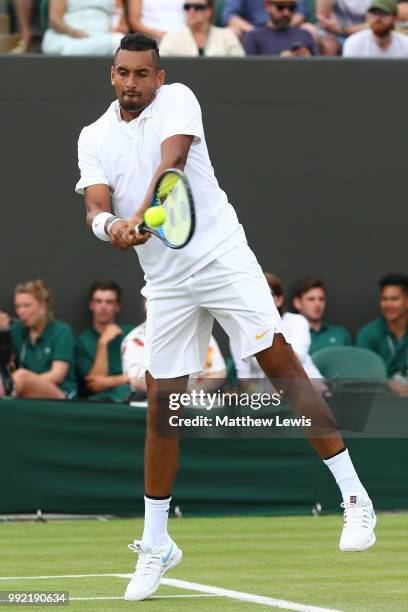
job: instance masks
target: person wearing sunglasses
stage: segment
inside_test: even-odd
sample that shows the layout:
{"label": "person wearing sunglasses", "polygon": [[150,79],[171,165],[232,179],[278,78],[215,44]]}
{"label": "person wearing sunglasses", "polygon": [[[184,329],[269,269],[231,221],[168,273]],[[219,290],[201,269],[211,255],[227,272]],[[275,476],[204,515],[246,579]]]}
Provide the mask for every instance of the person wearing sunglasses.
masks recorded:
{"label": "person wearing sunglasses", "polygon": [[255,29],[247,33],[244,40],[244,48],[247,55],[268,55],[272,56],[285,55],[285,52],[292,50],[295,42],[298,48],[300,46],[310,50],[310,55],[316,55],[317,51],[316,44],[312,35],[307,29],[291,25],[292,18],[297,10],[297,2],[294,0],[265,0],[265,7],[269,17],[266,25]]}
{"label": "person wearing sunglasses", "polygon": [[[225,0],[223,12],[223,25],[233,29],[240,38],[257,27],[263,26],[268,20],[268,13],[264,0]],[[298,26],[307,21],[309,9],[307,0],[298,0],[296,12],[292,16],[291,25]],[[313,27],[311,23],[307,25]]]}
{"label": "person wearing sunglasses", "polygon": [[183,7],[187,25],[177,33],[167,33],[163,38],[160,45],[160,52],[162,56],[213,56],[226,57],[230,56],[243,57],[245,53],[237,37],[232,30],[225,28],[220,28],[213,25],[214,8],[212,0],[187,0]]}
{"label": "person wearing sunglasses", "polygon": [[397,17],[397,3],[393,0],[373,0],[368,12],[368,18],[369,29],[364,30],[351,35],[344,43],[343,52],[343,57],[389,58],[408,58],[408,35],[393,31]]}

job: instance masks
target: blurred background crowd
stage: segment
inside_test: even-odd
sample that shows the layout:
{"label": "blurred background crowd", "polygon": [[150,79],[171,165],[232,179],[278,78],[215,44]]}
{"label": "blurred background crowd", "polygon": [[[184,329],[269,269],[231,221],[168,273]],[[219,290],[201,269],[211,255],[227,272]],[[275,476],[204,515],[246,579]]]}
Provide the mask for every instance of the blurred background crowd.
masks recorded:
{"label": "blurred background crowd", "polygon": [[[14,313],[0,312],[0,395],[17,395],[21,397],[60,399],[86,398],[94,401],[126,402],[146,399],[143,363],[145,321],[121,322],[121,288],[115,281],[97,281],[89,288],[88,303],[82,306],[89,309],[89,327],[76,336],[70,325],[54,317],[52,293],[42,279],[17,284],[14,293]],[[321,392],[327,390],[326,380],[338,377],[382,382],[393,393],[408,396],[408,276],[401,274],[388,274],[379,280],[378,317],[361,328],[354,339],[345,327],[329,320],[325,314],[329,297],[323,280],[312,276],[300,279],[286,293],[280,278],[266,271],[265,276],[282,319],[283,330],[310,378]],[[233,387],[265,377],[255,358],[243,361],[232,341],[227,354],[223,354],[213,335],[210,341],[204,370],[190,379],[190,387],[213,391],[223,386]]]}
{"label": "blurred background crowd", "polygon": [[329,56],[399,58],[408,57],[408,0],[270,0],[15,0],[0,0],[0,51],[15,54],[33,52],[54,55],[112,55],[125,32],[143,32],[157,38],[162,56],[211,57],[273,56],[294,57]]}

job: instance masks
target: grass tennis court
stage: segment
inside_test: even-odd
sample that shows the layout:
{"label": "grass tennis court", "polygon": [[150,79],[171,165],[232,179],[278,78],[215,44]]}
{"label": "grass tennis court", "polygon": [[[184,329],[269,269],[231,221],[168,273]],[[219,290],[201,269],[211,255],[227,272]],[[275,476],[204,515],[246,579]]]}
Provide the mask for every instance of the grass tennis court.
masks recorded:
{"label": "grass tennis court", "polygon": [[[170,520],[170,532],[184,553],[183,563],[165,576],[170,581],[177,580],[268,597],[298,604],[347,611],[408,611],[408,554],[406,536],[408,529],[408,514],[383,514],[378,517],[377,545],[364,553],[340,553],[337,549],[342,520],[340,515],[324,517],[303,517],[187,518]],[[70,601],[69,607],[57,606],[40,607],[49,611],[68,609],[89,612],[103,610],[191,610],[198,611],[215,610],[252,611],[276,607],[213,594],[162,584],[154,598],[147,601],[131,603],[120,599],[92,599],[122,597],[128,578],[120,576],[67,577],[67,575],[102,574],[128,574],[132,572],[135,558],[126,545],[141,534],[142,520],[119,520],[105,521],[70,521],[47,523],[0,523],[1,577],[63,576],[58,578],[0,580],[0,590],[68,590],[71,598],[93,598]],[[308,610],[300,606],[291,609]]]}

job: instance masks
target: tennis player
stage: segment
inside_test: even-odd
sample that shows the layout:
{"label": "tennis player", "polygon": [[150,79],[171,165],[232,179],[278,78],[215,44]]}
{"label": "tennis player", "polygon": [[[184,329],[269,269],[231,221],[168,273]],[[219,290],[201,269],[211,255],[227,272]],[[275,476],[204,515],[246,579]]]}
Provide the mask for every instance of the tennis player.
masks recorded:
{"label": "tennis player", "polygon": [[[157,431],[158,400],[157,393],[164,384],[171,384],[172,392],[184,392],[190,374],[202,371],[214,317],[238,346],[242,359],[254,355],[269,378],[303,383],[301,393],[288,383],[285,393],[297,413],[325,413],[327,407],[313,389],[291,346],[286,342],[282,332],[281,321],[263,273],[246,241],[245,234],[226,195],[219,187],[207,151],[199,103],[190,89],[182,84],[165,85],[165,72],[160,67],[157,45],[153,39],[139,33],[125,36],[115,56],[110,78],[117,98],[97,121],[81,130],[78,146],[81,176],[75,190],[85,196],[87,222],[97,237],[121,249],[135,248],[145,275],[146,284],[142,291],[148,302],[144,359],[149,403],[145,455],[145,521],[142,539],[128,546],[139,555],[134,574],[126,590],[125,599],[142,600],[152,595],[158,587],[163,574],[180,562],[183,553],[167,533],[168,511],[178,463],[178,438],[159,437]],[[157,178],[167,168],[179,168],[187,174],[194,195],[197,219],[196,231],[188,246],[179,250],[168,249],[158,238],[138,234],[134,227],[143,220],[144,211],[149,207]],[[329,437],[310,437],[311,444],[332,472],[341,490],[345,520],[339,546],[342,551],[361,551],[375,544],[375,517],[371,501],[355,470],[341,437],[336,432]]]}

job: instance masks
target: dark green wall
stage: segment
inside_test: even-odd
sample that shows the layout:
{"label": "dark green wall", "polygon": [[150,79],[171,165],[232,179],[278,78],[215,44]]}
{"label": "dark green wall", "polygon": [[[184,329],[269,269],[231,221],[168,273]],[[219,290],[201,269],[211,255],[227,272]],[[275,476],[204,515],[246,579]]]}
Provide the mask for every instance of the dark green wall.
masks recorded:
{"label": "dark green wall", "polygon": [[[145,426],[145,409],[119,405],[60,401],[0,400],[0,514],[44,512],[101,514],[143,514],[143,457]],[[191,439],[182,439],[180,468],[173,496],[173,505],[180,505],[185,515],[200,514],[277,514],[310,513],[314,504],[320,502],[325,513],[339,510],[340,495],[332,475],[304,439],[275,438],[231,439]],[[347,444],[360,477],[370,494],[378,510],[408,509],[408,491],[405,485],[408,448],[406,439],[390,438],[386,439],[348,439]]]}
{"label": "dark green wall", "polygon": [[[312,273],[324,276],[330,291],[329,317],[354,329],[376,315],[377,279],[388,271],[407,271],[406,246],[406,119],[408,104],[408,63],[404,61],[351,61],[339,60],[287,61],[261,58],[248,60],[166,60],[169,82],[182,81],[193,88],[201,101],[209,147],[218,178],[230,196],[247,231],[249,241],[264,268],[279,274],[289,287],[297,277]],[[109,59],[18,57],[0,57],[2,84],[0,91],[1,247],[2,274],[0,308],[9,308],[15,282],[43,276],[55,290],[57,315],[80,329],[87,321],[85,300],[87,287],[95,278],[115,278],[125,287],[125,319],[139,321],[142,316],[139,294],[143,279],[134,254],[122,254],[91,237],[85,227],[82,199],[72,191],[77,178],[76,143],[80,128],[98,118],[113,98],[109,82]]]}

